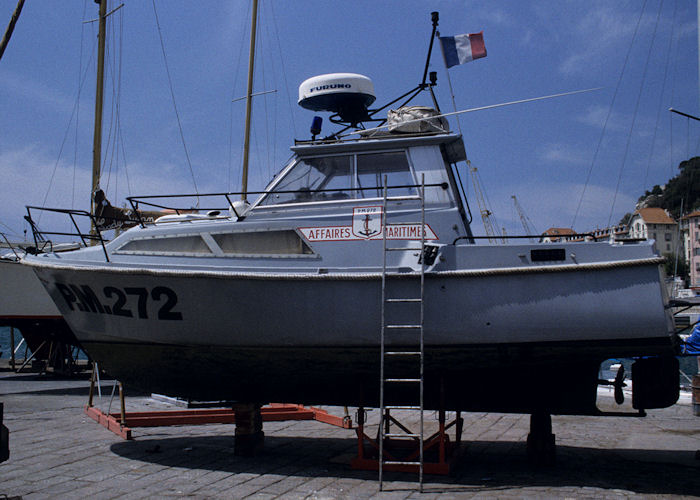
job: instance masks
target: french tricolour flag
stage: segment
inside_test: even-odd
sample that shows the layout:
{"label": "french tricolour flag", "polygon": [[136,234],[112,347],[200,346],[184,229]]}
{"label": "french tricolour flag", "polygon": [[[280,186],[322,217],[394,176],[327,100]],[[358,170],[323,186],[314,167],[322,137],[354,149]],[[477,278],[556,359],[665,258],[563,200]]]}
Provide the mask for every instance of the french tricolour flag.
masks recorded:
{"label": "french tricolour flag", "polygon": [[457,35],[452,37],[440,37],[440,39],[447,68],[464,63],[469,62],[475,59],[486,57],[486,51],[482,32],[477,33]]}

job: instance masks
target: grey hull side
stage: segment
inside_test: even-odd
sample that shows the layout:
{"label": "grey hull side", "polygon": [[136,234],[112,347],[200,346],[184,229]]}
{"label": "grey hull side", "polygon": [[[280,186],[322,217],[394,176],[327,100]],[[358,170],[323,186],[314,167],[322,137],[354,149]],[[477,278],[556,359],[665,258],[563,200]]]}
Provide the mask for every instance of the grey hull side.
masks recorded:
{"label": "grey hull side", "polygon": [[[200,273],[144,272],[122,268],[68,268],[48,265],[34,268],[80,341],[110,341],[157,344],[196,345],[219,347],[325,347],[342,346],[375,347],[379,344],[381,292],[381,281],[377,275],[265,276]],[[425,340],[427,345],[484,345],[541,342],[604,341],[668,337],[670,342],[671,323],[664,305],[658,265],[640,265],[583,272],[569,271],[473,276],[436,272],[425,277]],[[414,274],[392,279],[387,285],[387,295],[406,298],[419,296],[419,280]],[[416,305],[409,304],[387,305],[388,323],[413,324],[418,321]],[[389,344],[411,344],[413,339],[395,334]]]}
{"label": "grey hull side", "polygon": [[[263,278],[190,273],[185,277],[176,273],[54,267],[49,265],[34,268],[88,352],[106,371],[133,387],[192,398],[376,405],[378,389],[381,281],[375,276]],[[428,407],[437,407],[441,386],[446,405],[455,409],[521,411],[545,407],[556,413],[594,414],[598,366],[606,358],[673,354],[657,265],[639,265],[588,272],[565,271],[485,276],[462,276],[450,273],[429,275],[426,280],[426,390]],[[417,293],[416,277],[403,277],[389,283],[396,296],[411,297]],[[410,310],[389,313],[397,323],[416,321]],[[404,334],[393,345],[412,345],[412,339]],[[398,366],[398,373],[408,375],[413,365]],[[411,401],[410,394],[396,396]]]}

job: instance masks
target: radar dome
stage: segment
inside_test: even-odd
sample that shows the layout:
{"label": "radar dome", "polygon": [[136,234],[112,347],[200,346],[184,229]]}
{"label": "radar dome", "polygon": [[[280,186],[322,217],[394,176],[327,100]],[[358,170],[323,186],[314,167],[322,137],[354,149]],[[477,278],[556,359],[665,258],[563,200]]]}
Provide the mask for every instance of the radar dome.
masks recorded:
{"label": "radar dome", "polygon": [[373,82],[367,77],[362,75],[350,73],[332,73],[313,77],[306,80],[299,86],[299,97],[298,104],[304,108],[314,111],[326,111],[338,114],[343,121],[354,124],[369,119],[367,109],[375,100]]}

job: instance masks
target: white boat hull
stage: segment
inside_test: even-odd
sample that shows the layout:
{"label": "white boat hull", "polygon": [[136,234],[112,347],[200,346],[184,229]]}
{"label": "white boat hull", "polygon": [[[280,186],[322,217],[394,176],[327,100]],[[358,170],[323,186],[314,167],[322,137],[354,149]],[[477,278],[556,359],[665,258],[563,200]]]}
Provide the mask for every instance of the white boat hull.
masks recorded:
{"label": "white boat hull", "polygon": [[63,318],[56,305],[31,268],[23,265],[17,261],[0,259],[0,325],[18,328],[36,360],[47,359],[50,355],[50,343],[54,341],[70,345],[78,345],[78,342]]}
{"label": "white boat hull", "polygon": [[[85,348],[103,367],[120,380],[152,390],[202,399],[289,400],[317,403],[362,404],[369,406],[376,402],[378,385],[381,284],[380,274],[281,275],[132,269],[118,266],[109,269],[34,262],[33,266]],[[525,411],[538,400],[542,378],[566,369],[567,379],[566,397],[552,404],[553,412],[593,413],[598,365],[607,358],[673,354],[669,318],[665,311],[658,261],[652,260],[612,264],[595,269],[565,267],[468,272],[437,272],[426,276],[425,301],[426,384],[449,386],[449,404],[456,408],[494,408]],[[480,391],[514,380],[524,384],[517,397],[501,402]],[[398,297],[416,296],[417,276],[409,274],[390,283]],[[399,311],[390,321],[409,324],[417,319]],[[411,345],[413,340],[404,341],[393,341],[394,345]],[[548,391],[555,390],[556,382],[548,381]]]}
{"label": "white boat hull", "polygon": [[54,319],[62,317],[60,312],[32,270],[16,261],[0,259],[0,320],[13,319]]}

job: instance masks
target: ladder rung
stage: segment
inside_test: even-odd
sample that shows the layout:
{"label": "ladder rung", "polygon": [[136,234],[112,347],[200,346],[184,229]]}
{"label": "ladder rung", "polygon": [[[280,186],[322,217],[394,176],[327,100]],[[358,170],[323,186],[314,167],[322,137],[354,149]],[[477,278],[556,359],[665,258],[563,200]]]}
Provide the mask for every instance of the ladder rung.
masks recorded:
{"label": "ladder rung", "polygon": [[392,438],[409,438],[413,439],[417,438],[420,439],[421,435],[419,434],[403,433],[385,433],[384,432],[383,437]]}
{"label": "ladder rung", "polygon": [[388,378],[383,380],[386,382],[398,382],[413,383],[417,383],[423,381],[419,378]]}
{"label": "ladder rung", "polygon": [[423,299],[419,298],[388,298],[384,300],[387,302],[422,302]]}
{"label": "ladder rung", "polygon": [[384,353],[387,355],[397,356],[404,355],[419,355],[423,354],[419,351],[388,351]]}
{"label": "ladder rung", "polygon": [[389,247],[384,250],[388,251],[422,251],[422,248],[418,247]]}
{"label": "ladder rung", "polygon": [[421,200],[421,197],[418,195],[406,195],[404,196],[388,196],[385,198],[387,202],[397,202],[402,201]]}
{"label": "ladder rung", "polygon": [[396,409],[397,410],[421,410],[421,406],[398,405],[386,405],[385,404],[384,409],[392,410]]}
{"label": "ladder rung", "polygon": [[390,329],[418,329],[422,328],[422,325],[405,325],[392,324],[388,325],[385,325],[385,328]]}
{"label": "ladder rung", "polygon": [[387,465],[415,465],[417,466],[421,464],[420,462],[412,461],[383,461],[382,464]]}

